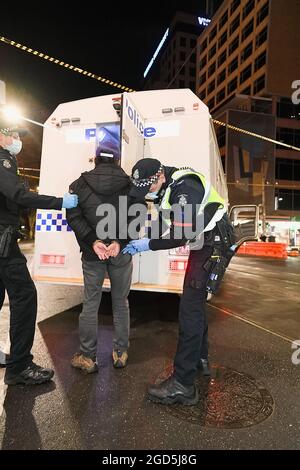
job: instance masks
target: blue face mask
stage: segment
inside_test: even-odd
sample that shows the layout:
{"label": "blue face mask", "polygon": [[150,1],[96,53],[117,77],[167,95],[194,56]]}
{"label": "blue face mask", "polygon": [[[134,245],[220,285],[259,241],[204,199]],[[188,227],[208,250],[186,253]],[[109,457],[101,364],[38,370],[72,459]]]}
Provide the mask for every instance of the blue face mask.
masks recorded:
{"label": "blue face mask", "polygon": [[21,151],[22,147],[22,141],[17,139],[13,138],[13,140],[12,144],[6,146],[5,149],[8,150],[11,155],[16,155]]}
{"label": "blue face mask", "polygon": [[158,198],[158,193],[157,191],[155,192],[151,192],[150,194],[150,192],[146,194],[145,199],[152,200],[154,200]]}

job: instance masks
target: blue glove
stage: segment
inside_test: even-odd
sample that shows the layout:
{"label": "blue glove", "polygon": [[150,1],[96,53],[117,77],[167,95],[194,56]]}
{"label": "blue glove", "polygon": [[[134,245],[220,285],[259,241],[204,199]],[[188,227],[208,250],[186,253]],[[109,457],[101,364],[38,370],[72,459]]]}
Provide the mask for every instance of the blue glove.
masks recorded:
{"label": "blue glove", "polygon": [[71,209],[77,207],[78,203],[78,196],[75,194],[66,193],[63,197],[63,201],[62,208],[69,209]]}
{"label": "blue glove", "polygon": [[142,252],[150,250],[149,245],[150,239],[146,238],[142,238],[144,239],[135,240],[131,241],[122,251],[123,254],[129,253],[130,255],[134,255],[140,252]]}

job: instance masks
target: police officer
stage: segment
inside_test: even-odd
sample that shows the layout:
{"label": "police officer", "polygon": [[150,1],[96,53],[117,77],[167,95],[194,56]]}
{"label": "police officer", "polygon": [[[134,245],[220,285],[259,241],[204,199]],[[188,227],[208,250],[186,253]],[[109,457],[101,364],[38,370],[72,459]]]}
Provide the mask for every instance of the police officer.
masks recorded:
{"label": "police officer", "polygon": [[10,354],[7,362],[4,382],[9,385],[22,384],[39,384],[50,380],[54,374],[53,370],[44,368],[37,365],[32,361],[31,349],[33,344],[37,311],[37,298],[36,289],[27,268],[25,256],[21,252],[17,242],[20,219],[20,211],[22,207],[59,210],[63,208],[72,208],[77,206],[78,200],[77,195],[65,194],[63,198],[58,198],[51,196],[39,195],[26,189],[18,175],[18,169],[16,155],[21,151],[22,145],[20,138],[26,131],[16,128],[5,128],[5,123],[0,121],[0,285],[2,301],[4,297],[4,288],[7,292],[10,304]]}
{"label": "police officer", "polygon": [[[138,161],[132,170],[132,180],[133,186],[132,195],[139,199],[143,197],[159,202],[162,216],[169,229],[168,237],[162,236],[158,239],[150,239],[146,238],[131,241],[123,251],[133,255],[142,251],[169,249],[185,245],[190,241],[184,232],[184,228],[191,228],[196,241],[190,252],[184,283],[179,312],[179,336],[174,363],[174,372],[169,378],[157,385],[151,385],[148,389],[148,397],[153,401],[165,404],[180,403],[186,405],[192,405],[198,402],[199,396],[195,381],[199,368],[205,375],[209,375],[206,306],[206,286],[209,274],[208,266],[213,252],[213,242],[216,224],[225,215],[224,201],[209,183],[204,176],[191,168],[179,169],[172,167],[164,167],[157,159],[146,158]],[[175,205],[183,210],[174,211],[173,219],[168,216],[164,217],[164,210],[169,209]],[[183,228],[181,238],[175,235],[179,227]]]}

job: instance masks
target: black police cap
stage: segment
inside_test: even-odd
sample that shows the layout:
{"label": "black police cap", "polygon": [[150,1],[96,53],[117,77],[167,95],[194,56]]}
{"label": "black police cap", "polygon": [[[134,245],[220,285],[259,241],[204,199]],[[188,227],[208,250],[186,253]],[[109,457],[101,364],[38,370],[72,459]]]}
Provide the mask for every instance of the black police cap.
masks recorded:
{"label": "black police cap", "polygon": [[132,171],[132,175],[131,180],[133,187],[130,193],[133,197],[143,198],[149,191],[152,184],[155,183],[164,170],[163,166],[159,160],[152,158],[145,158],[140,160],[133,166]]}

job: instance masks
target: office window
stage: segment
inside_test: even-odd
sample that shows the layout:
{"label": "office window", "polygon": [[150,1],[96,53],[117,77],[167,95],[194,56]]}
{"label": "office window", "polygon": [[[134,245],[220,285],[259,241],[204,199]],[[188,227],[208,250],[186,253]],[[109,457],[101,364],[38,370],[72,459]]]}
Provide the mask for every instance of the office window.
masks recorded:
{"label": "office window", "polygon": [[209,39],[210,43],[216,36],[217,32],[217,26],[215,26],[212,30],[209,35]]}
{"label": "office window", "polygon": [[[285,128],[278,128],[277,131],[277,140],[284,143],[291,145],[294,145],[294,131],[293,129]],[[278,145],[277,144],[277,148],[282,149],[282,147]]]}
{"label": "office window", "polygon": [[196,39],[192,38],[190,40],[190,47],[191,49],[195,47],[196,45]]}
{"label": "office window", "polygon": [[207,58],[205,55],[200,61],[199,65],[200,69],[200,70],[206,66],[207,62]]}
{"label": "office window", "polygon": [[230,63],[228,67],[228,75],[229,75],[238,68],[238,59],[237,57],[231,62]]}
{"label": "office window", "polygon": [[215,99],[214,97],[212,98],[208,101],[207,105],[209,109],[209,110],[213,108],[215,105]]}
{"label": "office window", "polygon": [[254,68],[255,72],[265,65],[266,63],[266,51],[261,54],[255,59],[255,64]]}
{"label": "office window", "polygon": [[245,48],[244,48],[241,54],[241,63],[242,63],[248,59],[251,55],[253,51],[253,45],[251,41]]}
{"label": "office window", "polygon": [[234,78],[234,79],[229,82],[227,89],[227,94],[229,94],[233,92],[237,89],[238,81],[237,77]]}
{"label": "office window", "polygon": [[272,109],[272,102],[268,100],[257,99],[253,98],[251,101],[251,112],[255,112],[267,114],[273,114]]}
{"label": "office window", "polygon": [[245,81],[251,77],[252,64],[250,64],[241,72],[240,77],[240,84],[244,83]]}
{"label": "office window", "polygon": [[182,47],[186,47],[186,37],[180,37],[180,46]]}
{"label": "office window", "polygon": [[226,44],[227,38],[227,31],[225,31],[221,36],[218,42],[218,48],[221,48],[222,47],[225,42]]}
{"label": "office window", "polygon": [[247,86],[245,89],[241,90],[240,94],[247,95],[251,95],[251,86]]}
{"label": "office window", "polygon": [[212,92],[214,91],[215,87],[215,80],[213,79],[208,85],[207,89],[207,93],[208,95]]}
{"label": "office window", "polygon": [[206,81],[206,72],[204,73],[200,76],[199,82],[199,86],[203,85]]}
{"label": "office window", "polygon": [[209,50],[208,55],[208,60],[210,60],[216,53],[216,45],[215,45]]}
{"label": "office window", "polygon": [[207,39],[206,37],[200,45],[200,55],[207,47]]}
{"label": "office window", "polygon": [[283,180],[300,181],[300,160],[289,159],[283,158],[276,158],[276,164],[275,175],[276,179]]}
{"label": "office window", "polygon": [[222,16],[219,22],[219,30],[225,25],[228,19],[228,12],[226,9],[226,11]]}
{"label": "office window", "polygon": [[254,86],[253,90],[254,94],[258,93],[260,91],[265,88],[265,75],[262,76],[258,78],[258,79],[254,81]]}
{"label": "office window", "polygon": [[215,73],[216,68],[216,64],[215,62],[211,64],[208,69],[208,76],[210,76],[214,73]]}
{"label": "office window", "polygon": [[[277,140],[297,147],[300,147],[300,130],[287,128],[278,128],[277,131]],[[278,148],[283,148],[279,146],[278,146]]]}
{"label": "office window", "polygon": [[300,191],[298,190],[292,190],[281,188],[283,189],[277,189],[275,193],[278,203],[278,209],[281,210],[300,210]]}
{"label": "office window", "polygon": [[230,44],[228,50],[229,56],[238,48],[239,44],[239,37],[237,36]]}
{"label": "office window", "polygon": [[291,98],[281,98],[277,105],[277,116],[279,117],[292,119],[296,119],[300,120],[300,105],[294,105],[291,100]]}
{"label": "office window", "polygon": [[256,48],[260,47],[267,39],[268,33],[268,28],[267,26],[257,35],[256,40]]}
{"label": "office window", "polygon": [[240,15],[236,15],[238,16],[231,22],[229,30],[230,34],[230,35],[239,27],[240,21]]}
{"label": "office window", "polygon": [[193,92],[195,89],[195,81],[193,80],[192,79],[189,83],[189,87]]}
{"label": "office window", "polygon": [[225,87],[221,89],[217,94],[217,103],[219,103],[224,100],[225,96]]}
{"label": "office window", "polygon": [[197,54],[193,53],[190,58],[190,62],[195,64],[196,62],[196,55]]}
{"label": "office window", "polygon": [[199,99],[203,101],[205,99],[206,95],[206,90],[204,89],[199,95]]}
{"label": "office window", "polygon": [[242,36],[241,38],[242,42],[253,32],[254,26],[254,21],[252,18],[247,25],[242,29]]}
{"label": "office window", "polygon": [[179,80],[179,88],[184,88],[185,86],[185,81],[183,80]]}
{"label": "office window", "polygon": [[225,146],[226,144],[226,128],[222,126],[218,126],[216,130],[216,135],[218,143],[218,144],[220,148]]}
{"label": "office window", "polygon": [[269,10],[269,3],[267,2],[261,9],[257,14],[256,24],[257,26],[268,16]]}
{"label": "office window", "polygon": [[242,16],[243,20],[247,17],[254,8],[255,4],[255,0],[249,0],[246,5],[243,9],[243,11]]}
{"label": "office window", "polygon": [[225,80],[226,76],[226,69],[225,69],[218,75],[217,80],[217,84],[219,85]]}
{"label": "office window", "polygon": [[186,56],[185,52],[184,51],[180,51],[180,60],[183,61],[185,60]]}
{"label": "office window", "polygon": [[193,76],[195,76],[196,72],[196,71],[195,67],[190,67],[189,70],[189,74],[191,79]]}
{"label": "office window", "polygon": [[230,8],[230,12],[232,15],[239,6],[240,6],[241,0],[233,0],[233,1]]}
{"label": "office window", "polygon": [[227,56],[227,52],[225,49],[219,57],[218,60],[218,66],[221,66],[226,60]]}

